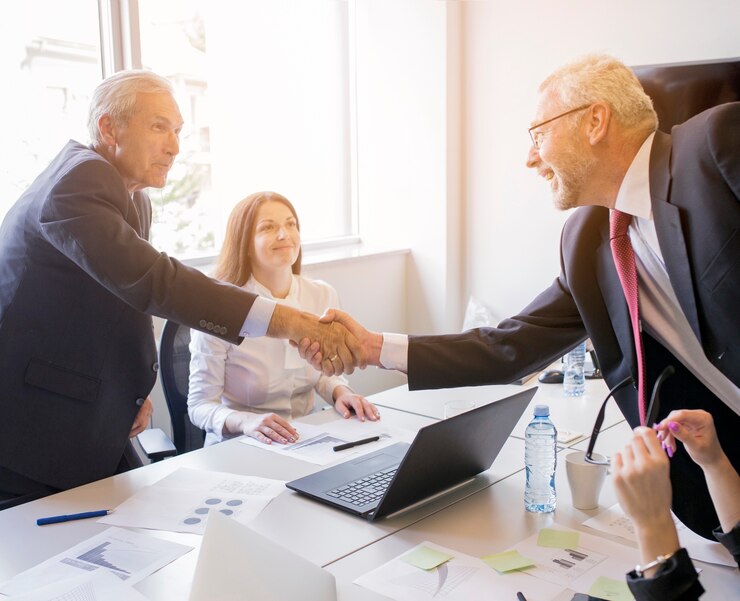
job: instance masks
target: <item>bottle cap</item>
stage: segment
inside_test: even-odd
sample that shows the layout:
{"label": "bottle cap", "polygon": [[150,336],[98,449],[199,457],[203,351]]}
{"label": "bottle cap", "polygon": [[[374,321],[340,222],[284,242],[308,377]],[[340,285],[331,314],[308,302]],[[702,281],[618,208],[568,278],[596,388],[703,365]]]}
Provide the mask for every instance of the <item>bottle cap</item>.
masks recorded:
{"label": "bottle cap", "polygon": [[546,417],[550,415],[549,407],[548,405],[544,405],[540,404],[542,405],[536,405],[534,409],[534,416],[537,417]]}

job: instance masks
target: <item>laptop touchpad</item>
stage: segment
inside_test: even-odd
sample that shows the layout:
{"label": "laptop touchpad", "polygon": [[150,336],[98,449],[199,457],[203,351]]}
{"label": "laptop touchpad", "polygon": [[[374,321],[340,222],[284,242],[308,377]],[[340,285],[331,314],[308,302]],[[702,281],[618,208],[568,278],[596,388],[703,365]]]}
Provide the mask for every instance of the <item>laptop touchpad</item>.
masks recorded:
{"label": "laptop touchpad", "polygon": [[361,469],[371,471],[376,471],[388,465],[391,465],[398,462],[398,458],[387,454],[383,453],[377,455],[361,458],[352,461],[353,465],[361,467]]}

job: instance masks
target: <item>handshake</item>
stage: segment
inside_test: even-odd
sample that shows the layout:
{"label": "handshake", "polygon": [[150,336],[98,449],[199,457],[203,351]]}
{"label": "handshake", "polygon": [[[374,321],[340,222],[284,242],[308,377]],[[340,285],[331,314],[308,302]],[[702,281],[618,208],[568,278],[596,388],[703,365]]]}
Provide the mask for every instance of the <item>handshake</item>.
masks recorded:
{"label": "handshake", "polygon": [[382,334],[368,331],[348,314],[337,309],[329,309],[319,318],[310,313],[299,311],[277,304],[266,335],[277,338],[287,338],[298,350],[301,357],[327,376],[353,373],[355,367],[363,369],[369,365],[380,366],[380,355],[382,344]]}

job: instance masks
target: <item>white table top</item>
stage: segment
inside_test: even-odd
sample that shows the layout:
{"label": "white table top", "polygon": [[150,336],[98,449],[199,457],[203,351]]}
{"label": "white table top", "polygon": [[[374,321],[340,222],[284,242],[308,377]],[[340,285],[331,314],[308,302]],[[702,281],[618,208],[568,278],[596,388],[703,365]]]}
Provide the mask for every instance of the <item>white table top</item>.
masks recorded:
{"label": "white table top", "polygon": [[[352,584],[352,580],[426,539],[477,556],[506,549],[556,519],[563,525],[575,528],[597,511],[584,512],[572,508],[564,468],[557,472],[558,508],[554,516],[530,514],[523,510],[524,468],[523,429],[531,416],[525,415],[505,444],[492,467],[471,482],[431,502],[374,524],[286,490],[269,504],[250,526],[320,566],[336,574],[340,600],[379,599],[377,595]],[[37,517],[118,505],[134,493],[182,467],[289,480],[317,471],[319,466],[262,450],[233,440],[0,512],[0,582],[108,528],[90,519],[42,527],[34,525]],[[415,430],[437,419],[446,400],[470,397],[481,405],[523,390],[520,385],[409,392],[404,385],[371,397],[372,401],[383,407],[381,418],[391,426]],[[202,538],[198,535],[146,530],[154,536],[190,545],[195,549],[136,585],[136,589],[152,600],[187,600]],[[549,403],[556,425],[589,433],[605,391],[603,381],[589,381],[586,396],[579,399],[565,398],[557,385],[541,385],[533,403]],[[610,455],[625,444],[630,430],[612,403],[595,450]],[[737,587],[737,571],[702,565],[709,600]],[[323,411],[304,418],[312,424],[340,418],[332,411]],[[608,507],[617,501],[609,485],[601,495],[601,507]],[[587,443],[574,441],[574,448],[585,449]],[[571,449],[562,449],[558,456],[562,458]]]}
{"label": "white table top", "polygon": [[[586,380],[586,393],[580,397],[566,397],[560,384],[541,384],[535,378],[522,385],[495,385],[449,389],[409,391],[407,385],[398,386],[372,396],[373,402],[379,406],[392,408],[438,419],[444,418],[444,403],[454,400],[471,400],[478,406],[496,401],[534,386],[538,386],[538,391],[511,434],[523,439],[526,426],[532,418],[534,405],[547,404],[550,408],[552,421],[557,428],[580,433],[582,435],[562,446],[572,446],[590,436],[597,414],[608,390],[603,379]],[[615,402],[611,400],[607,405],[603,429],[612,426],[624,419]]]}
{"label": "white table top", "polygon": [[[386,598],[352,583],[357,578],[427,540],[471,556],[480,557],[506,550],[544,527],[550,527],[555,524],[594,535],[634,548],[635,562],[625,568],[625,573],[639,561],[636,546],[623,539],[594,531],[581,523],[618,502],[609,478],[600,496],[599,508],[586,511],[573,509],[565,471],[562,467],[562,457],[573,449],[564,449],[559,452],[559,466],[556,473],[557,509],[551,514],[533,514],[526,511],[523,505],[525,474],[520,471],[488,488],[440,512],[327,566],[328,570],[336,576],[341,600],[372,601]],[[724,601],[736,597],[740,578],[736,569],[728,568],[697,562],[702,571],[701,580],[707,592],[702,599]],[[609,455],[623,447],[630,434],[629,427],[624,422],[600,433],[598,446]]]}
{"label": "white table top", "polygon": [[[319,470],[321,466],[276,454],[232,440],[0,512],[0,530],[3,534],[0,550],[0,582],[104,530],[109,526],[93,520],[83,520],[42,527],[34,525],[37,517],[83,511],[91,508],[114,507],[142,488],[152,484],[180,467],[221,471],[286,480],[291,480]],[[492,467],[469,483],[435,500],[378,522],[371,522],[319,503],[287,490],[271,502],[250,525],[253,529],[277,541],[318,565],[326,565],[378,540],[481,490],[523,468],[524,443],[520,440],[509,437]],[[201,538],[197,535],[149,530],[140,530],[155,536],[193,546],[194,550],[136,585],[137,589],[151,599],[186,599],[191,582]],[[381,418],[391,426],[414,430],[436,420],[390,409],[384,409]],[[313,423],[342,419],[333,411],[324,411],[309,416],[304,420]],[[9,542],[24,540],[23,546]]]}

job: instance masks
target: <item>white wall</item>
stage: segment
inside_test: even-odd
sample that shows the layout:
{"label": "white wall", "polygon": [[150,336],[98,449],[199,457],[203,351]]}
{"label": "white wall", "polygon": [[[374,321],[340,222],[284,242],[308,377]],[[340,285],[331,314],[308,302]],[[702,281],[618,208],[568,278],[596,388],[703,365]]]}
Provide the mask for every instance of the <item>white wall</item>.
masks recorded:
{"label": "white wall", "polygon": [[607,52],[632,65],[699,60],[740,56],[740,3],[735,0],[621,0],[617,2],[527,0],[523,2],[476,1],[463,3],[462,26],[463,51],[464,181],[466,196],[464,255],[467,266],[466,290],[484,300],[501,319],[516,312],[557,276],[559,233],[566,216],[552,208],[547,184],[524,166],[530,141],[526,130],[533,117],[538,85],[553,69],[588,52]]}
{"label": "white wall", "polygon": [[412,249],[407,282],[409,303],[407,332],[441,332],[460,328],[462,319],[461,299],[463,275],[460,268],[461,206],[459,163],[459,61],[457,57],[460,47],[459,4],[426,0],[356,0],[357,136],[359,212],[360,236],[370,245],[393,246]]}

